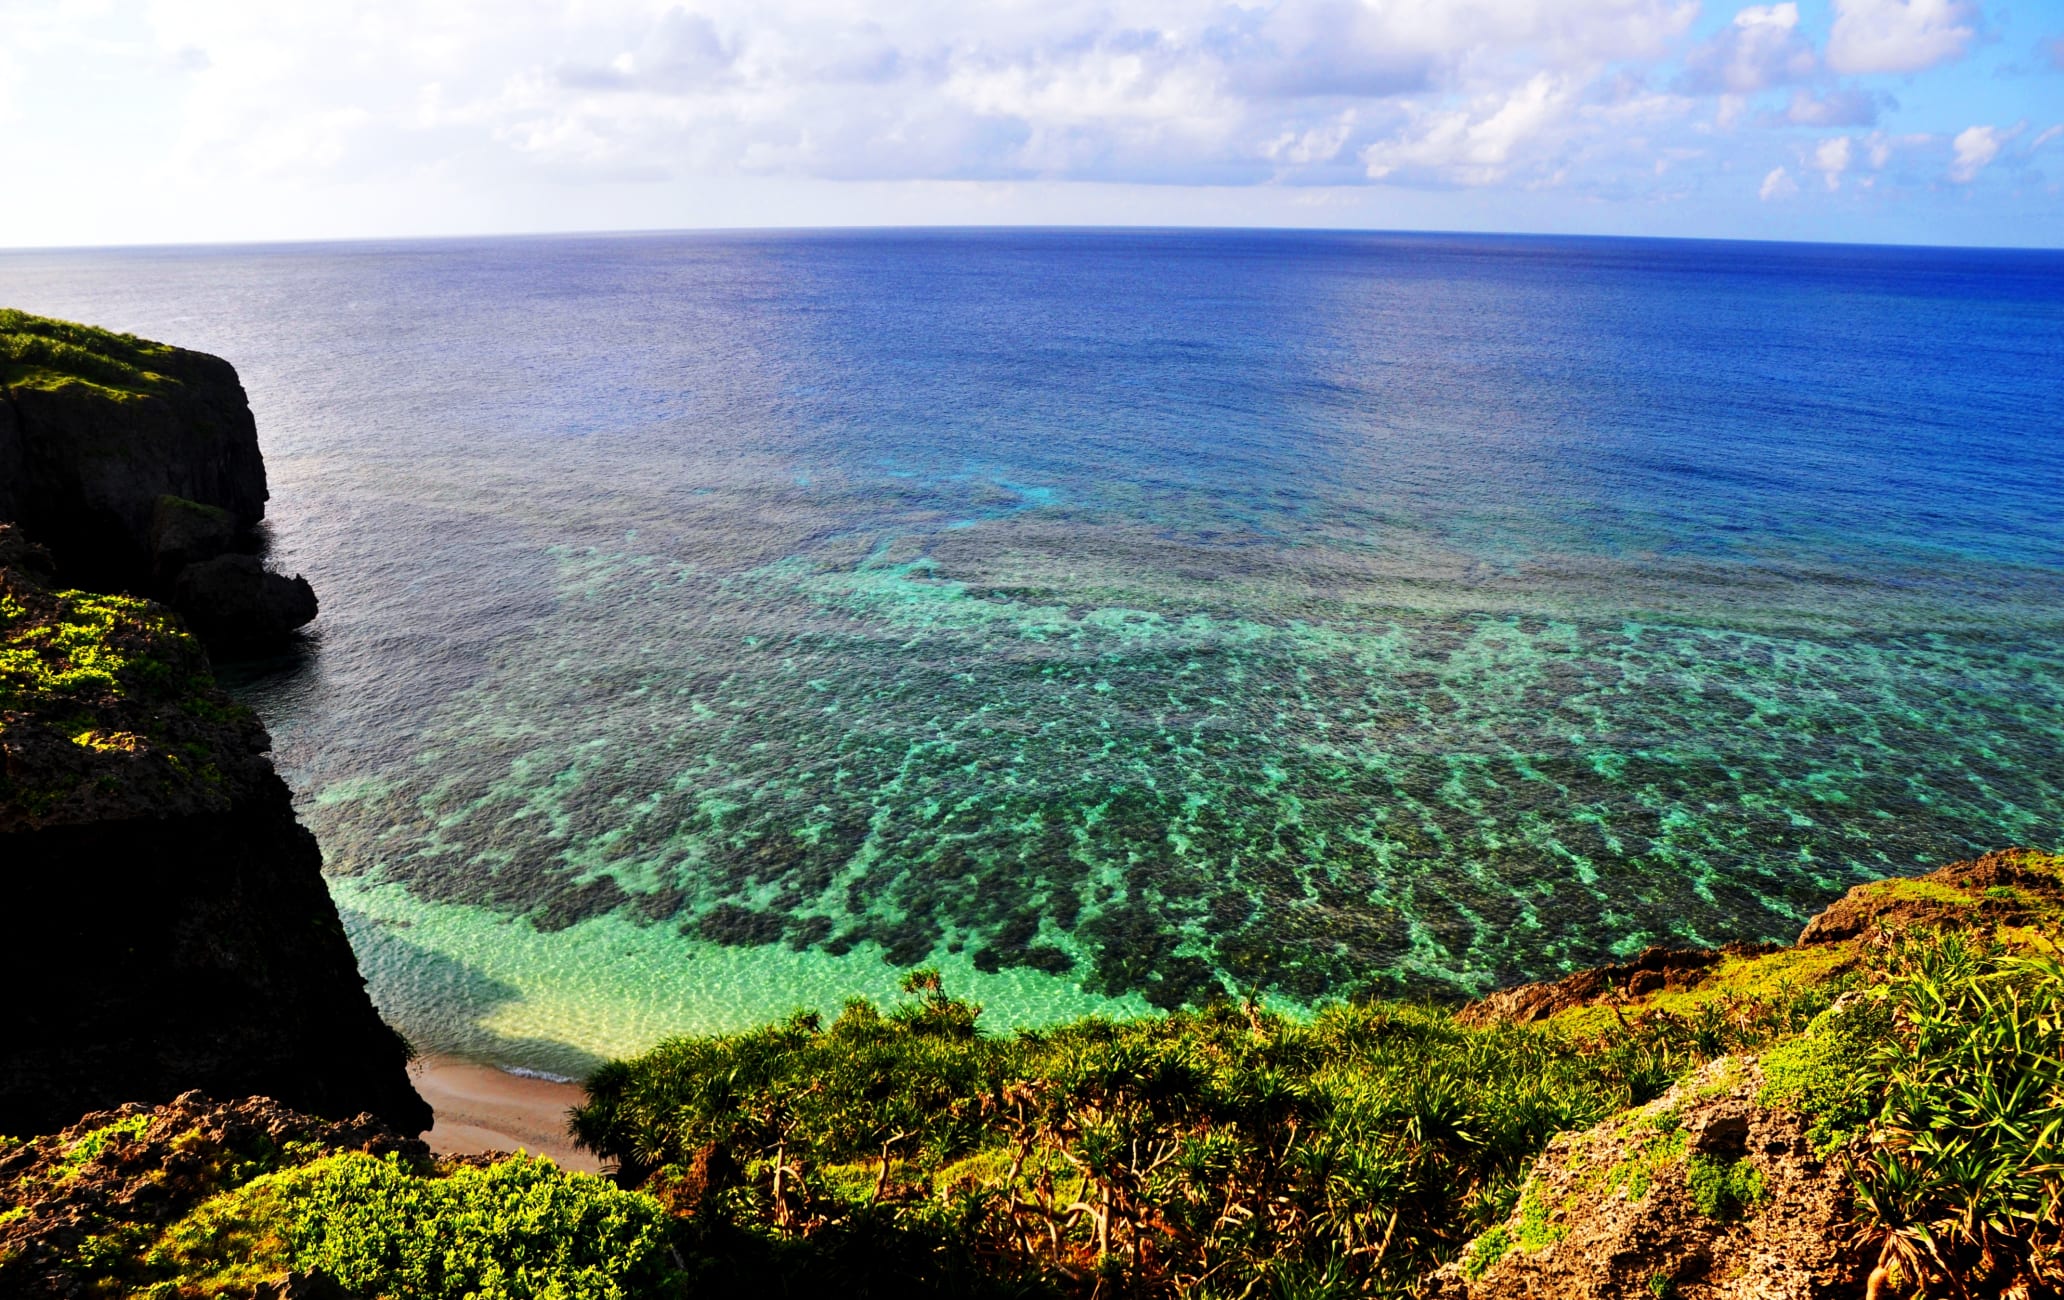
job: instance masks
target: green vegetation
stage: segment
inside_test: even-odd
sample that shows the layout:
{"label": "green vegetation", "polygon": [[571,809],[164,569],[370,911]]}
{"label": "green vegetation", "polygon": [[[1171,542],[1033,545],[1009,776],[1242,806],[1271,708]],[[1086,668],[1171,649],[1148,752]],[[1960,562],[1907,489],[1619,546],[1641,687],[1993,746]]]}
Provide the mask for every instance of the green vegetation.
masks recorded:
{"label": "green vegetation", "polygon": [[1688,1189],[1699,1212],[1710,1219],[1725,1221],[1734,1219],[1767,1203],[1769,1196],[1763,1174],[1748,1160],[1719,1160],[1694,1153],[1687,1162],[1686,1179]]}
{"label": "green vegetation", "polygon": [[0,711],[24,711],[140,688],[158,691],[173,684],[174,665],[155,655],[153,641],[185,642],[189,640],[166,609],[139,598],[74,591],[57,592],[47,617],[33,618],[25,606],[10,595],[0,607]]}
{"label": "green vegetation", "polygon": [[174,383],[152,367],[174,351],[168,346],[80,324],[36,316],[13,309],[0,309],[0,387],[54,389],[74,385],[87,386],[115,399],[129,399],[161,392]]}
{"label": "green vegetation", "polygon": [[1763,1059],[1766,1084],[1759,1098],[1764,1105],[1785,1105],[1813,1117],[1807,1133],[1817,1155],[1828,1157],[1849,1143],[1868,1125],[1876,1108],[1881,1081],[1872,1071],[1861,1068],[1891,1029],[1891,1008],[1884,999],[1859,997],[1842,1002],[1817,1018],[1803,1036],[1777,1045]]}
{"label": "green vegetation", "polygon": [[68,801],[88,800],[122,791],[149,792],[194,806],[215,806],[225,794],[224,757],[248,753],[256,720],[217,690],[203,650],[167,609],[139,598],[77,591],[46,591],[13,574],[0,573],[0,732],[16,755],[38,755],[0,769],[0,813],[41,817]]}
{"label": "green vegetation", "polygon": [[[239,1298],[287,1270],[323,1276],[360,1295],[604,1298],[758,1293],[997,1297],[1408,1296],[1450,1261],[1471,1279],[1567,1242],[1593,1204],[1670,1195],[1715,1224],[1758,1223],[1776,1185],[1761,1156],[1724,1160],[1694,1149],[1688,1118],[1699,1104],[1742,1092],[1761,1058],[1761,1105],[1799,1112],[1822,1156],[1854,1180],[1854,1230],[1875,1247],[1880,1298],[2039,1291],[2064,1270],[2064,968],[2041,950],[1979,930],[1872,935],[1840,946],[1840,961],[1782,952],[1718,967],[1705,987],[1607,1006],[1573,1008],[1537,1026],[1465,1027],[1445,1010],[1395,1003],[1329,1006],[1302,1020],[1231,1001],[1135,1022],[1084,1020],[1042,1032],[983,1034],[979,1008],[948,996],[934,972],[913,972],[896,1006],[855,1002],[828,1024],[806,1014],[744,1034],[674,1040],[597,1072],[572,1127],[582,1143],[619,1161],[624,1189],[524,1158],[473,1168],[284,1149],[226,1162],[194,1207],[162,1227],[96,1221],[72,1253],[77,1273],[104,1294]],[[140,1122],[130,1119],[78,1138],[60,1156],[64,1168],[96,1159]],[[1575,1131],[1559,1171],[1533,1176],[1535,1159],[1554,1135]],[[1664,1091],[1721,1056],[1731,1062],[1663,1101]],[[1671,1274],[1637,1275],[1650,1295],[1672,1294]]]}
{"label": "green vegetation", "polygon": [[[846,1271],[885,1279],[915,1241],[962,1273],[1028,1286],[1151,1294],[1400,1294],[1487,1229],[1468,1259],[1482,1269],[1509,1248],[1543,1249],[1561,1235],[1538,1196],[1521,1195],[1530,1162],[1555,1132],[1585,1128],[1653,1097],[1703,1059],[1803,1027],[1827,997],[1802,991],[1786,1009],[1744,998],[1699,1022],[1658,1012],[1602,1036],[1575,1039],[1555,1028],[1462,1028],[1444,1011],[1399,1004],[1328,1007],[1301,1021],[1230,1003],[1133,1023],[1086,1020],[1043,1033],[979,1034],[976,1008],[950,998],[923,972],[910,985],[918,998],[885,1012],[858,1002],[827,1027],[806,1015],[746,1035],[676,1040],[597,1073],[574,1131],[687,1216],[703,1259],[751,1239],[756,1255],[808,1273],[819,1241],[838,1248]],[[1653,1142],[1681,1157],[1684,1135],[1671,1129]],[[880,1260],[851,1249],[862,1238],[879,1243]],[[1519,1229],[1501,1226],[1517,1203]]]}
{"label": "green vegetation", "polygon": [[1653,1131],[1627,1159],[1614,1165],[1606,1171],[1603,1181],[1604,1190],[1623,1193],[1629,1200],[1640,1200],[1646,1197],[1660,1172],[1684,1159],[1689,1137],[1679,1125],[1678,1116],[1673,1112],[1663,1112],[1648,1125]]}
{"label": "green vegetation", "polygon": [[144,1114],[123,1119],[94,1130],[79,1138],[66,1153],[64,1168],[67,1174],[74,1176],[101,1153],[113,1141],[140,1137],[148,1128],[151,1121],[150,1115]]}
{"label": "green vegetation", "polygon": [[262,1177],[210,1200],[166,1230],[143,1254],[144,1279],[157,1278],[162,1293],[201,1296],[249,1295],[255,1282],[290,1270],[326,1276],[357,1296],[404,1296],[417,1300],[623,1300],[665,1290],[676,1274],[669,1257],[667,1215],[657,1201],[592,1176],[560,1170],[550,1162],[518,1156],[484,1168],[460,1167],[441,1177],[400,1161],[350,1152]]}
{"label": "green vegetation", "polygon": [[1873,1114],[1854,1161],[1860,1221],[1880,1244],[1882,1266],[1895,1277],[1983,1294],[2008,1294],[2064,1279],[2064,966],[2049,958],[2020,956],[1984,939],[1952,932],[1938,937],[1901,939],[1891,946],[1880,996],[1891,1006],[1892,1031],[1875,1043],[1860,1072],[1870,1077]]}

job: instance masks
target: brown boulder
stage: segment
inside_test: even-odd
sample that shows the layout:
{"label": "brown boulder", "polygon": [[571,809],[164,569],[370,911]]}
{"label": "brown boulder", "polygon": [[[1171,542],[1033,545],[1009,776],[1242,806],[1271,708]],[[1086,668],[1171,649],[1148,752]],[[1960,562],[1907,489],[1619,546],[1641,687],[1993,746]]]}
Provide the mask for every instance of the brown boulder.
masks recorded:
{"label": "brown boulder", "polygon": [[1870,1266],[1849,1240],[1850,1184],[1838,1166],[1815,1158],[1799,1115],[1758,1103],[1763,1074],[1753,1059],[1721,1058],[1684,1080],[1659,1099],[1584,1132],[1559,1134],[1536,1163],[1514,1214],[1436,1275],[1428,1294],[1441,1300],[1624,1300],[1663,1294],[1678,1300],[1842,1300],[1861,1295]]}

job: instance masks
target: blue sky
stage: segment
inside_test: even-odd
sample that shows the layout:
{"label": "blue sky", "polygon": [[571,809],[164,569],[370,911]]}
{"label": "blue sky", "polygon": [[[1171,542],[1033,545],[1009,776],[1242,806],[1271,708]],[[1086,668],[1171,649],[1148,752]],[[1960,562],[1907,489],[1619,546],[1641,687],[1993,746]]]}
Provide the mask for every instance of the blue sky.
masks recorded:
{"label": "blue sky", "polygon": [[2064,1],[1814,0],[1754,6],[1698,0],[1291,0],[1185,4],[1158,0],[894,0],[856,5],[800,0],[373,0],[309,6],[233,0],[0,0],[0,133],[9,142],[0,247],[698,227],[888,224],[1188,224],[1543,231],[1892,242],[2064,245]]}

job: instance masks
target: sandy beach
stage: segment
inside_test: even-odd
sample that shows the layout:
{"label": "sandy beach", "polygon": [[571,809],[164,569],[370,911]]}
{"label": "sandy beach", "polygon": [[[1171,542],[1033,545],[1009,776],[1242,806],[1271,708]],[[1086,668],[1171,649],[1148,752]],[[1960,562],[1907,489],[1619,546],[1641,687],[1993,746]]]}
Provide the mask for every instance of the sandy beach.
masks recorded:
{"label": "sandy beach", "polygon": [[426,1056],[409,1067],[413,1084],[435,1112],[434,1126],[423,1135],[434,1152],[456,1154],[522,1150],[549,1157],[565,1168],[600,1173],[602,1166],[592,1154],[575,1148],[566,1134],[566,1111],[584,1101],[584,1091],[576,1084],[516,1075],[491,1066],[446,1057]]}

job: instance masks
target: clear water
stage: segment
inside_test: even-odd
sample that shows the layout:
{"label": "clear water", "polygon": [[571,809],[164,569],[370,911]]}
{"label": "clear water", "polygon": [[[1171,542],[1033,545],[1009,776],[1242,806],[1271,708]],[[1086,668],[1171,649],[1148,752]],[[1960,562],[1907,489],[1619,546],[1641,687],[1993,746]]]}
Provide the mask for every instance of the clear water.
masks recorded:
{"label": "clear water", "polygon": [[235,673],[269,723],[382,1007],[421,1045],[562,1072],[676,1031],[723,1028],[893,988],[899,965],[938,963],[1001,1024],[1173,1005],[1223,987],[1300,1004],[1361,989],[1462,991],[1611,958],[1650,942],[1782,938],[1847,884],[2005,844],[2064,842],[2064,254],[1621,241],[1340,235],[990,232],[607,238],[0,255],[0,301],[176,340],[233,358],[253,395],[272,478],[277,556],[317,584],[324,612],[306,653]]}

